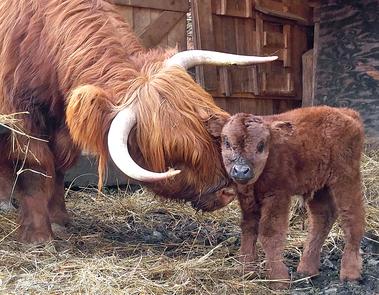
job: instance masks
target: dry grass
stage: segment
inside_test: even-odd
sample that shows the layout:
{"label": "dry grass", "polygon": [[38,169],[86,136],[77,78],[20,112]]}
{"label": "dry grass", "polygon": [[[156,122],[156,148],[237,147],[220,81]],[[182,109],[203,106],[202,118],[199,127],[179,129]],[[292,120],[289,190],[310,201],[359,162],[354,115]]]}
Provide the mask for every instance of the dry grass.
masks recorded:
{"label": "dry grass", "polygon": [[[132,194],[115,191],[99,194],[93,190],[85,189],[79,192],[69,191],[67,195],[67,204],[74,221],[68,232],[59,239],[43,247],[26,246],[15,242],[16,216],[14,212],[0,214],[0,293],[7,294],[180,294],[279,294],[268,289],[263,276],[263,257],[261,251],[257,263],[257,272],[252,274],[240,273],[241,266],[238,261],[239,233],[239,209],[235,201],[226,208],[213,214],[196,213],[193,209],[186,205],[169,202],[163,202],[145,190],[141,189]],[[364,181],[364,189],[367,206],[367,230],[379,236],[379,152],[364,155],[362,166]],[[302,228],[302,218],[295,201],[293,211],[286,255],[287,264],[291,267],[296,265],[300,254],[301,242],[305,236],[305,232]],[[335,225],[326,244],[325,249],[340,248],[342,234],[339,227]]]}

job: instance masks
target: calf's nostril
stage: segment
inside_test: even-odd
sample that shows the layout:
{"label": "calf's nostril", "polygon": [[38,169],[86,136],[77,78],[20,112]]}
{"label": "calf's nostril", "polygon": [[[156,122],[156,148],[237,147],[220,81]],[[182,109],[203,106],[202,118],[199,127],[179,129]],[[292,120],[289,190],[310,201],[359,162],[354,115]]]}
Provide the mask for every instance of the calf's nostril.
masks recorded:
{"label": "calf's nostril", "polygon": [[240,179],[246,179],[250,178],[252,174],[251,171],[250,167],[246,165],[234,165],[231,170],[231,175],[233,178]]}
{"label": "calf's nostril", "polygon": [[248,167],[244,167],[242,173],[245,175],[249,174],[250,170],[250,168]]}

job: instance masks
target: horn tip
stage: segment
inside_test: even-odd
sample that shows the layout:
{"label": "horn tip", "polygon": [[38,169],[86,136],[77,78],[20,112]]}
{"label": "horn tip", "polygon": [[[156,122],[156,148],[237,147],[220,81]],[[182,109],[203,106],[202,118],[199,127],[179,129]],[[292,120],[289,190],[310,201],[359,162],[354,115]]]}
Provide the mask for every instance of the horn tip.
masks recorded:
{"label": "horn tip", "polygon": [[168,177],[172,177],[179,174],[180,172],[181,174],[181,170],[175,170],[171,168],[166,172],[168,173]]}

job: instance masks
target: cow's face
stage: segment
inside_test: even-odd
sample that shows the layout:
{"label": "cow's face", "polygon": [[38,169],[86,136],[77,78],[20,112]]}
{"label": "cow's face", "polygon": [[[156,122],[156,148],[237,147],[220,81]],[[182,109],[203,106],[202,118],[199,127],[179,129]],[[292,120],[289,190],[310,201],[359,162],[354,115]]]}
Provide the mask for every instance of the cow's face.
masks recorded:
{"label": "cow's face", "polygon": [[219,120],[212,123],[211,133],[219,137],[221,144],[223,163],[230,178],[237,183],[245,184],[248,183],[253,183],[258,179],[264,168],[268,157],[269,149],[268,147],[270,139],[270,129],[268,125],[263,122],[261,118],[252,115],[240,113],[233,116],[228,121]]}
{"label": "cow's face", "polygon": [[203,201],[209,199],[211,204],[214,197],[213,193],[223,188],[229,184],[230,180],[223,166],[220,146],[220,142],[209,133],[206,127],[210,118],[217,116],[228,119],[229,115],[216,106],[211,96],[194,81],[184,70],[176,68],[163,68],[147,74],[148,79],[140,79],[131,96],[136,96],[135,102],[136,116],[136,124],[129,139],[129,149],[136,162],[145,169],[156,172],[164,172],[170,168],[182,171],[173,177],[153,182],[144,182],[158,194],[168,198],[190,200],[194,206],[200,209],[211,210]]}
{"label": "cow's face", "polygon": [[[175,153],[165,154],[165,161],[170,166],[182,172],[174,177],[159,182],[144,183],[159,195],[171,199],[182,200],[191,202],[192,206],[197,209],[207,211],[212,211],[220,208],[228,204],[234,197],[229,193],[225,198],[225,193],[220,194],[223,189],[232,183],[224,167],[221,154],[220,142],[209,134],[203,126],[207,136],[201,135],[201,140],[195,140],[196,136],[192,139],[191,144],[196,144],[196,149],[189,149],[185,151],[188,155],[184,155],[184,151]],[[133,158],[136,159],[138,164],[147,169],[152,169],[148,162],[149,159],[144,159],[138,146],[132,143],[135,139],[135,130],[129,140],[129,145]],[[178,142],[182,142],[186,136],[193,137],[196,131],[191,128],[166,137],[166,141]],[[199,124],[203,125],[204,123],[199,117]]]}

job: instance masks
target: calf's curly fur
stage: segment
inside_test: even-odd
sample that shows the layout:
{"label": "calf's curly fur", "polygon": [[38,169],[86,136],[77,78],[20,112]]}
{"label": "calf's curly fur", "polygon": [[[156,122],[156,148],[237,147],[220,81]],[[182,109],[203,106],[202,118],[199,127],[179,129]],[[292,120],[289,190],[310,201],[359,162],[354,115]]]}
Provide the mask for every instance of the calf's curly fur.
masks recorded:
{"label": "calf's curly fur", "polygon": [[238,197],[242,211],[242,229],[241,254],[245,263],[253,262],[255,254],[255,245],[258,237],[266,255],[268,272],[268,277],[272,279],[289,279],[288,271],[282,260],[282,254],[284,250],[291,196],[302,195],[306,201],[309,218],[308,235],[297,271],[309,275],[315,275],[319,272],[321,247],[338,215],[345,235],[345,246],[341,264],[340,280],[355,280],[360,278],[362,261],[359,251],[361,241],[364,231],[364,211],[361,187],[360,162],[364,139],[364,129],[358,114],[354,110],[343,108],[339,109],[323,106],[300,109],[273,116],[257,116],[241,113],[235,115],[227,120],[216,118],[207,124],[211,133],[220,138],[222,145],[222,154],[225,168],[235,183]]}

